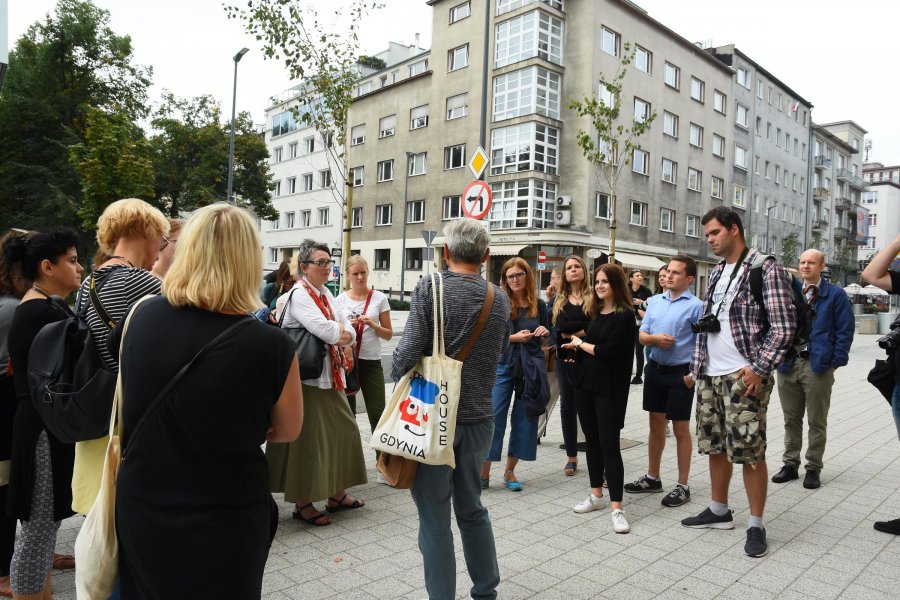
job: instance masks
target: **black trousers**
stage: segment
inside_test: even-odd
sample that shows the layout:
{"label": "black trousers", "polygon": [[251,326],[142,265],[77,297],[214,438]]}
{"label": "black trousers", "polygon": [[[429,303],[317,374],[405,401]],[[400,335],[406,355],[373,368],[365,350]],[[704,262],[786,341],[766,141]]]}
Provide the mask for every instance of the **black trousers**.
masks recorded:
{"label": "black trousers", "polygon": [[586,455],[591,488],[600,488],[605,475],[608,486],[611,502],[621,502],[623,497],[624,469],[620,446],[620,437],[622,418],[626,407],[617,407],[612,400],[582,389],[576,389],[575,393],[578,415],[586,440]]}
{"label": "black trousers", "polygon": [[635,359],[636,365],[635,376],[640,377],[643,375],[645,363],[645,346],[642,345],[639,340],[639,329],[635,329]]}
{"label": "black trousers", "polygon": [[575,389],[569,381],[568,374],[569,370],[575,367],[574,363],[566,363],[558,355],[556,361],[556,372],[560,397],[560,414],[563,438],[567,457],[577,457],[578,417],[576,402]]}

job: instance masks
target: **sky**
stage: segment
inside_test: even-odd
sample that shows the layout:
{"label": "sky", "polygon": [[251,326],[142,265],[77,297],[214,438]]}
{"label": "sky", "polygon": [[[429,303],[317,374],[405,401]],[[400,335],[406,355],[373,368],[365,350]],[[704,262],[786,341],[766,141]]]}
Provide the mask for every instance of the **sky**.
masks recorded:
{"label": "sky", "polygon": [[[851,119],[867,130],[873,146],[869,159],[887,164],[900,164],[900,121],[892,108],[898,87],[889,67],[900,53],[900,36],[897,29],[900,4],[887,0],[861,2],[858,6],[843,0],[785,2],[781,0],[755,0],[752,4],[719,0],[637,0],[651,16],[690,41],[719,45],[732,43],[814,105],[813,118],[818,124]],[[239,64],[236,109],[249,111],[260,124],[270,98],[292,86],[280,63],[263,59],[259,43],[244,31],[240,22],[227,19],[221,0],[94,0],[95,4],[110,11],[112,30],[132,37],[136,63],[154,66],[151,100],[158,100],[164,88],[184,98],[210,93],[220,101],[224,114],[230,114],[234,70],[233,55],[244,46],[251,49]],[[412,45],[418,31],[422,48],[431,46],[432,9],[422,0],[383,0],[387,5],[364,20],[360,32],[362,54],[374,54],[386,48],[389,41]],[[54,9],[54,0],[12,0],[9,7],[9,31],[10,45],[33,23]],[[348,6],[352,0],[310,1],[317,6]]]}

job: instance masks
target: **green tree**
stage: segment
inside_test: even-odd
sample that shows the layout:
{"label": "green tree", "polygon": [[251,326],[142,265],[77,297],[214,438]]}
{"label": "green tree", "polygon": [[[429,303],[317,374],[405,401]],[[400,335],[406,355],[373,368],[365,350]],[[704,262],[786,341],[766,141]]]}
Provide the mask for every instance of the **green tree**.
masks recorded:
{"label": "green tree", "polygon": [[798,233],[796,231],[786,235],[782,241],[781,263],[786,267],[793,267],[797,262],[799,255],[800,242]]}
{"label": "green tree", "polygon": [[850,244],[844,243],[843,245],[835,247],[833,253],[834,274],[833,281],[840,285],[846,285],[846,276],[855,272],[858,266],[854,259],[854,252]]}
{"label": "green tree", "polygon": [[603,90],[601,98],[596,95],[587,96],[580,100],[570,100],[568,107],[580,117],[588,119],[592,128],[588,130],[579,128],[576,140],[584,155],[594,167],[598,185],[609,193],[611,206],[610,231],[610,262],[614,262],[617,224],[617,189],[619,178],[632,159],[633,151],[641,148],[637,140],[647,132],[657,116],[656,111],[639,119],[626,120],[622,115],[623,81],[636,53],[626,41],[616,72],[611,76],[599,73],[599,89]]}

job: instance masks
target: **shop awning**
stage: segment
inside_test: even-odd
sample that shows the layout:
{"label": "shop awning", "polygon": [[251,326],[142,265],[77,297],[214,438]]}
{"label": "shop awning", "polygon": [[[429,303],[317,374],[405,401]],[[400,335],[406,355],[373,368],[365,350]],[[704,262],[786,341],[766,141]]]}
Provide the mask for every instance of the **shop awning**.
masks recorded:
{"label": "shop awning", "polygon": [[620,251],[616,251],[615,255],[615,259],[623,264],[623,266],[628,268],[655,271],[667,264],[654,256],[636,254]]}
{"label": "shop awning", "polygon": [[494,245],[490,246],[490,252],[491,256],[517,256],[521,250],[528,246],[526,243],[522,245]]}

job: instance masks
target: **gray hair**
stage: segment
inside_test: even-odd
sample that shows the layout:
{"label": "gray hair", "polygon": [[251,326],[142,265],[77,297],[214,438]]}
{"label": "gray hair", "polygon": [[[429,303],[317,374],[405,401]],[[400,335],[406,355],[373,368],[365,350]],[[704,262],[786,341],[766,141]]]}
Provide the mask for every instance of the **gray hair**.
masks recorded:
{"label": "gray hair", "polygon": [[300,275],[304,275],[301,266],[305,261],[312,260],[314,253],[318,251],[324,251],[331,257],[331,251],[327,244],[318,242],[311,239],[305,239],[300,245],[296,254],[292,257],[291,264],[291,270]]}
{"label": "gray hair", "polygon": [[491,241],[491,237],[482,223],[468,218],[459,218],[446,225],[444,229],[445,242],[451,261],[470,264],[481,264]]}

